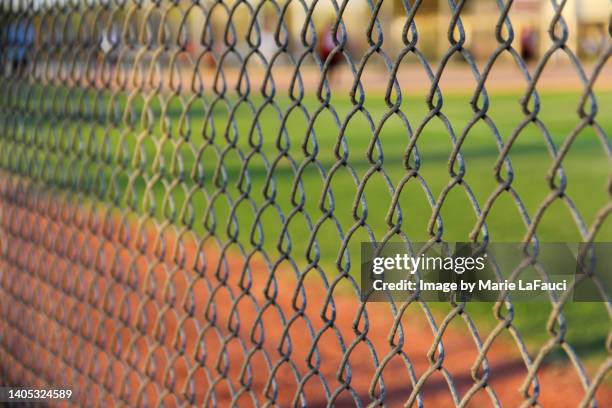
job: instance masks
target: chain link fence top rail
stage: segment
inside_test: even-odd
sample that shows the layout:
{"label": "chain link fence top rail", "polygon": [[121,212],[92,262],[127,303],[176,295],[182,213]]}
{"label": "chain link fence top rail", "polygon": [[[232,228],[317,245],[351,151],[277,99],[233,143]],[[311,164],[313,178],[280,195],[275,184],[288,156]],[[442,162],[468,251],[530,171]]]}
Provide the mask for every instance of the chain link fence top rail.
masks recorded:
{"label": "chain link fence top rail", "polygon": [[[610,142],[602,121],[611,112],[596,92],[598,79],[610,74],[611,28],[607,23],[596,58],[585,62],[572,47],[574,2],[554,0],[540,4],[547,20],[535,61],[521,51],[514,25],[524,1],[327,1],[5,0],[0,2],[0,379],[4,385],[72,389],[74,405],[204,406],[522,406],[555,405],[604,406],[612,402],[609,373],[612,367],[609,293],[601,287],[601,314],[583,317],[609,336],[588,346],[599,351],[589,359],[567,336],[575,322],[566,314],[567,297],[551,297],[535,343],[518,323],[519,307],[510,301],[485,304],[487,315],[464,303],[432,304],[417,297],[406,303],[363,303],[359,301],[359,242],[489,241],[493,240],[538,241],[550,212],[554,225],[574,228],[577,243],[606,239],[605,222],[612,208],[609,198]],[[603,181],[601,190],[572,197],[571,186],[591,182],[592,172],[572,180],[565,164],[586,132],[602,161],[581,159],[580,169],[592,166]],[[565,71],[551,85],[576,84],[575,102],[545,118],[542,86],[552,66]],[[529,164],[545,172],[513,170],[514,148],[528,137],[546,150]],[[511,83],[516,95],[509,101],[517,121],[509,129],[507,117],[491,114],[499,104],[492,89]],[[471,138],[494,147],[482,173],[469,148]],[[471,30],[490,25],[490,53],[470,39]],[[510,222],[494,229],[492,219],[500,202]],[[516,186],[524,179],[537,188],[537,201]],[[474,8],[487,3],[490,18],[470,19]],[[562,375],[549,368],[551,355],[562,361]],[[489,180],[488,189],[472,187],[475,179]],[[463,122],[454,118],[457,109],[466,111]],[[574,120],[561,130],[555,121]],[[437,156],[427,146],[443,146]]]}

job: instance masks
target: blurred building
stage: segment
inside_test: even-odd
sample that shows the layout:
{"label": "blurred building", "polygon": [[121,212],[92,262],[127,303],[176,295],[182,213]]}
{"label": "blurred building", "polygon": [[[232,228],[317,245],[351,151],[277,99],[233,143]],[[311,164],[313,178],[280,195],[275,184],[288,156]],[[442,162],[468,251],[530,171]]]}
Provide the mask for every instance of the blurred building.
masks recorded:
{"label": "blurred building", "polygon": [[[607,28],[612,10],[612,0],[567,0],[562,14],[569,31],[568,45],[582,57],[588,58],[597,56],[610,38]],[[513,45],[526,60],[539,58],[551,45],[549,31],[554,12],[550,0],[515,0],[509,14],[514,34]],[[478,58],[486,58],[499,46],[495,33],[501,12],[495,0],[473,0],[467,1],[461,13],[461,22],[466,34],[466,47]],[[425,0],[421,5],[415,17],[419,38],[418,47],[428,58],[437,59],[449,49],[448,31],[451,14],[448,0]],[[274,5],[271,1],[260,10],[260,26],[269,43],[270,34],[274,31],[281,13],[292,44],[299,49],[308,11],[304,8],[312,5],[312,0],[292,1],[284,11],[285,0],[278,0]],[[347,4],[342,16],[348,32],[348,48],[358,56],[368,47],[366,32],[372,13],[366,0],[351,0]],[[392,54],[402,48],[402,33],[406,20],[405,0],[389,0],[384,2],[378,15],[384,38],[383,49]],[[227,35],[226,27],[232,2],[224,2],[225,7],[210,0],[201,3],[213,9],[210,20],[202,13],[192,12],[189,18],[193,39],[200,39],[206,20],[209,34],[217,38]],[[334,23],[336,14],[332,0],[319,0],[313,14],[312,26],[306,30],[307,38],[314,31],[318,32]],[[232,27],[237,38],[245,39],[254,8],[243,4],[231,10]],[[254,7],[260,1],[250,0]],[[507,36],[507,28],[503,28],[503,35]],[[376,29],[371,36],[376,40]]]}
{"label": "blurred building", "polygon": [[[567,0],[562,15],[569,31],[568,45],[582,57],[596,57],[610,38],[607,29],[612,11],[612,2],[608,0]],[[554,11],[550,0],[514,0],[509,16],[514,34],[513,45],[525,59],[538,59],[551,45],[550,36],[548,32],[554,16]],[[487,58],[498,46],[495,33],[501,15],[501,11],[495,1],[485,0],[467,1],[461,13],[461,19],[466,35],[466,47],[478,58]],[[448,30],[451,13],[447,0],[424,1],[415,18],[419,33],[419,48],[433,58],[438,57],[449,49]],[[405,22],[406,11],[402,0],[394,0],[392,13],[394,21],[388,33],[398,32]],[[502,30],[503,36],[507,36],[507,27]]]}
{"label": "blurred building", "polygon": [[[249,0],[243,3],[236,0],[199,0],[179,0],[171,6],[175,8],[166,19],[168,37],[177,38],[181,33],[175,32],[180,25],[184,24],[183,13],[187,13],[189,45],[194,55],[202,51],[203,45],[213,38],[220,49],[235,40],[236,51],[249,47],[245,40],[253,13],[257,11],[265,49],[267,54],[273,53],[274,40],[272,36],[281,15],[290,41],[294,49],[299,50],[309,7],[313,4],[313,0],[294,1],[280,0],[265,2],[260,8],[261,0]],[[608,27],[612,13],[612,0],[566,0],[562,15],[569,31],[568,45],[583,58],[595,58],[610,39]],[[514,34],[513,46],[527,59],[538,59],[551,45],[549,31],[554,12],[551,0],[514,0],[509,14]],[[495,32],[501,13],[496,0],[468,0],[461,12],[461,22],[466,32],[466,47],[478,58],[486,58],[498,47]],[[437,59],[449,49],[448,30],[451,14],[448,0],[423,0],[415,17],[419,38],[418,47],[428,58]],[[384,35],[383,48],[392,55],[402,48],[402,33],[406,20],[406,3],[414,4],[414,0],[385,0],[378,14],[378,20]],[[368,47],[366,30],[373,15],[367,0],[349,0],[343,12],[343,19],[348,32],[348,49],[358,56]],[[312,25],[306,31],[306,37],[333,24],[337,13],[332,0],[318,0],[313,13]],[[17,9],[30,7],[36,11],[44,5],[48,6],[68,4],[69,0],[41,0],[21,1],[6,2]],[[112,45],[115,29],[118,33],[124,23],[122,16],[116,15],[118,21],[98,28],[109,35],[102,35],[102,47]],[[156,37],[162,14],[162,9],[157,13],[148,13],[150,37]],[[154,0],[144,0],[140,3],[143,10],[155,5]],[[140,24],[138,15],[129,24]],[[104,3],[100,0],[91,0],[91,4]],[[336,7],[342,4],[342,0],[336,0]],[[167,3],[160,8],[170,7]],[[371,36],[376,39],[376,32]]]}

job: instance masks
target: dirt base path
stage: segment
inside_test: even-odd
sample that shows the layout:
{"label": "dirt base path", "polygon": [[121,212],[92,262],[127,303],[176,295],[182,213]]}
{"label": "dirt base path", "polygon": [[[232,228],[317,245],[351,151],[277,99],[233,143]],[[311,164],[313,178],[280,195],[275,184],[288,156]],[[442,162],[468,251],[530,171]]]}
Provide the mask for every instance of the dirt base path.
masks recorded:
{"label": "dirt base path", "polygon": [[[49,194],[17,189],[3,177],[1,201],[0,312],[0,376],[5,384],[20,384],[34,387],[65,386],[77,392],[74,402],[81,406],[148,405],[180,406],[191,403],[209,406],[305,405],[311,407],[326,406],[330,400],[338,407],[374,404],[384,392],[386,406],[401,406],[410,399],[416,382],[426,377],[418,396],[427,407],[452,407],[474,387],[478,390],[467,405],[477,407],[493,406],[496,397],[502,406],[515,407],[525,402],[525,397],[519,390],[528,371],[510,335],[500,336],[486,354],[490,374],[485,384],[477,385],[470,371],[479,353],[462,317],[457,316],[442,335],[443,359],[438,350],[433,357],[442,369],[433,369],[428,354],[435,336],[420,304],[411,304],[400,319],[403,337],[396,333],[389,304],[367,304],[367,323],[354,296],[339,293],[328,299],[321,277],[298,281],[290,265],[282,264],[272,271],[260,255],[246,260],[233,246],[224,251],[211,240],[198,244],[187,235],[180,239],[173,227],[163,228],[148,222],[139,226],[131,219],[119,223],[116,215],[84,206],[80,210]],[[539,382],[537,402],[546,407],[576,407],[586,393],[571,365],[543,366],[536,375]],[[599,406],[612,405],[612,387],[604,383],[596,393]]]}

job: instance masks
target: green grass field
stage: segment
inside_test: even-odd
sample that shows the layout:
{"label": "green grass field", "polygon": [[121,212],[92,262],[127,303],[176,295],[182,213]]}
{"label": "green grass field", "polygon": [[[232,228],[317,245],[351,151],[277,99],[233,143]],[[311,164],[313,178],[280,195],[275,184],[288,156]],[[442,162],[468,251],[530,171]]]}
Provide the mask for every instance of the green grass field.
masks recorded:
{"label": "green grass field", "polygon": [[[353,274],[358,280],[359,242],[370,240],[369,231],[380,240],[389,229],[385,221],[392,195],[381,173],[375,171],[366,185],[355,219],[352,209],[358,194],[358,183],[373,167],[367,154],[375,130],[388,110],[382,95],[371,94],[364,101],[367,114],[356,112],[345,127],[340,150],[355,173],[342,165],[331,173],[338,160],[333,153],[340,134],[338,120],[343,124],[354,107],[349,98],[331,98],[331,109],[324,109],[315,118],[311,133],[303,108],[312,116],[322,104],[313,96],[307,96],[286,118],[285,132],[281,133],[281,118],[289,109],[292,100],[282,96],[274,97],[275,105],[266,104],[261,97],[252,96],[247,104],[234,98],[214,103],[206,97],[185,108],[178,99],[163,103],[157,98],[150,100],[119,98],[116,103],[123,109],[129,104],[132,129],[122,125],[109,128],[87,122],[62,120],[64,132],[56,138],[57,150],[46,158],[75,180],[80,173],[79,186],[91,184],[96,176],[103,175],[106,183],[93,183],[109,201],[116,194],[122,207],[132,207],[137,213],[150,212],[160,219],[173,218],[178,226],[184,226],[182,213],[191,214],[193,229],[199,234],[214,232],[224,243],[234,234],[247,252],[254,248],[252,240],[262,243],[271,260],[279,258],[278,244],[287,249],[288,239],[281,240],[283,224],[291,242],[291,256],[304,268],[308,246],[312,236],[312,225],[318,225],[316,235],[321,265],[331,274],[337,273],[335,262],[346,234],[355,226],[349,245]],[[567,194],[573,201],[588,228],[600,208],[609,201],[608,184],[611,167],[604,144],[589,127],[578,135],[562,165],[567,178]],[[513,185],[531,217],[550,191],[545,177],[553,161],[541,130],[532,122],[520,134],[509,155],[514,173]],[[461,150],[465,164],[465,180],[481,207],[498,185],[492,171],[500,153],[491,130],[482,120],[471,129]],[[419,172],[436,200],[450,180],[448,163],[452,148],[449,132],[440,119],[434,117],[425,127],[417,142],[421,164]],[[568,315],[572,317],[568,339],[585,352],[602,351],[610,323],[602,303],[568,305]],[[383,168],[394,187],[406,173],[402,162],[411,134],[398,115],[392,115],[382,125],[373,158],[383,158]],[[580,95],[574,92],[551,92],[542,94],[540,118],[558,147],[580,121],[576,112]],[[430,236],[426,227],[433,212],[421,185],[413,178],[404,188],[399,200],[403,218],[402,228],[413,242],[426,241]],[[455,186],[442,207],[443,240],[466,241],[477,217],[463,186]],[[498,199],[486,221],[492,242],[521,241],[527,230],[510,194],[505,193]],[[536,233],[541,240],[555,242],[578,242],[582,239],[570,212],[559,199],[547,211]],[[489,115],[505,142],[524,117],[518,102],[521,94],[492,94]],[[549,309],[538,304],[521,304],[517,306],[517,325],[533,343],[547,339],[544,327]],[[458,137],[473,116],[467,94],[445,94],[442,110]],[[407,96],[400,107],[413,131],[422,123],[428,112],[423,96]],[[27,140],[51,140],[55,124],[42,118],[24,125]],[[467,306],[480,320],[493,322],[490,304],[475,304]],[[36,150],[22,147],[20,152],[34,160],[42,160],[48,148]],[[612,130],[612,116],[599,113],[597,122],[609,134]],[[612,106],[612,92],[598,93],[599,108]],[[612,228],[607,224],[597,237],[598,241],[612,241]],[[4,164],[15,161],[14,151],[4,149]],[[304,207],[287,221],[294,207],[291,196]],[[280,153],[279,146],[290,154],[293,163],[285,157],[275,162]],[[86,150],[97,153],[92,161],[83,159]],[[323,194],[327,177],[333,196]],[[333,208],[333,220],[321,208],[322,202],[326,209]],[[364,217],[367,228],[358,225],[358,217]],[[120,171],[117,163],[124,160],[128,167]],[[101,153],[112,160],[102,166]],[[308,155],[316,151],[316,163],[309,160]],[[115,189],[108,187],[113,176]],[[183,180],[176,178],[182,168]],[[17,144],[2,142],[5,147]]]}
{"label": "green grass field", "polygon": [[[153,116],[148,134],[141,125],[122,137],[124,129],[110,130],[113,151],[118,152],[121,141],[132,155],[129,159],[134,168],[141,165],[148,180],[154,174],[164,173],[146,188],[143,178],[134,180],[134,188],[154,192],[158,216],[163,217],[161,207],[172,202],[179,212],[187,197],[176,188],[164,196],[163,180],[170,184],[174,180],[173,163],[179,158],[186,176],[179,187],[196,188],[192,174],[196,160],[203,187],[211,194],[219,189],[214,177],[223,171],[217,182],[226,186],[224,195],[212,203],[220,225],[227,223],[228,197],[235,203],[241,193],[237,183],[242,182],[242,193],[250,183],[248,196],[259,209],[267,201],[263,191],[269,175],[275,182],[275,202],[286,215],[294,206],[290,200],[292,186],[300,181],[304,190],[304,209],[315,221],[324,214],[319,208],[320,201],[329,202],[329,196],[323,197],[324,177],[320,171],[326,172],[334,198],[334,214],[345,231],[354,224],[351,209],[357,195],[357,185],[349,171],[342,166],[330,176],[330,171],[337,162],[333,150],[340,134],[332,114],[325,110],[316,118],[307,148],[312,153],[315,139],[318,147],[316,158],[320,164],[308,163],[298,178],[288,159],[283,158],[273,167],[272,161],[280,155],[277,143],[280,125],[279,116],[269,104],[258,116],[259,136],[252,126],[255,115],[244,102],[232,113],[220,101],[211,109],[212,115],[205,118],[201,102],[193,103],[183,124],[179,115],[184,109],[171,102],[165,116],[167,137],[163,135],[161,107],[154,101],[150,106]],[[580,134],[563,163],[568,182],[567,194],[574,202],[588,227],[596,212],[609,200],[607,187],[610,163],[601,142],[589,127]],[[531,216],[550,191],[545,176],[552,162],[541,131],[531,124],[519,135],[509,156],[515,175],[513,185]],[[497,186],[493,171],[498,152],[491,130],[480,121],[469,133],[462,149],[466,172],[465,179],[481,206]],[[420,172],[436,200],[450,180],[448,162],[452,147],[448,133],[439,119],[434,118],[426,126],[417,143],[421,160]],[[406,173],[403,164],[404,153],[409,142],[409,132],[396,115],[386,121],[379,134],[380,143],[372,156],[384,158],[383,168],[395,186]],[[543,107],[540,116],[558,147],[578,122],[576,108],[578,96],[572,92],[543,95]],[[374,133],[363,114],[358,112],[349,121],[344,134],[342,152],[347,152],[347,160],[360,180],[373,167],[366,154]],[[426,226],[432,210],[420,185],[413,179],[405,186],[399,202],[404,216],[404,229],[410,238],[416,241],[429,238]],[[461,186],[456,186],[441,209],[444,226],[443,238],[450,241],[466,239],[476,220],[473,208]],[[498,200],[487,220],[492,241],[517,241],[524,236],[526,229],[509,195],[505,194]],[[384,216],[389,208],[391,194],[380,173],[375,173],[365,186],[364,197],[368,210],[367,222],[379,238],[385,231]],[[546,211],[546,215],[538,229],[538,237],[548,241],[577,241],[581,237],[567,208],[559,201]],[[523,118],[518,103],[519,95],[504,94],[492,97],[490,114],[505,141]],[[301,146],[307,135],[308,122],[297,108],[288,116],[282,142],[298,167],[308,162]],[[473,115],[468,105],[469,95],[449,95],[444,98],[443,110],[458,136]],[[402,107],[413,129],[421,123],[427,112],[422,96],[404,99]],[[374,96],[364,104],[377,126],[387,110],[381,96]],[[235,208],[242,230],[246,232],[253,226],[252,208],[245,202]],[[352,108],[349,99],[331,100],[338,117],[343,122]],[[202,206],[207,207],[205,198],[195,193],[190,201],[198,208],[196,218],[203,215]],[[191,126],[190,146],[181,142],[180,130],[187,122]],[[280,222],[266,223],[267,240],[273,241]],[[597,119],[604,130],[612,128],[612,118],[601,113]],[[320,104],[310,96],[303,101],[311,116]],[[612,92],[597,95],[601,107],[612,103]],[[290,104],[288,99],[278,98],[276,103],[284,113]],[[597,237],[608,242],[612,237],[612,231],[608,228]],[[142,101],[133,101],[135,114],[142,115]],[[268,162],[267,166],[259,154],[251,155],[256,144]],[[257,109],[265,103],[261,100],[251,99]],[[195,220],[194,229],[201,229],[203,223]],[[269,211],[270,222],[275,219],[274,211]],[[98,129],[99,145],[105,144]],[[240,175],[247,171],[248,183]],[[204,149],[204,132],[209,143]],[[143,203],[139,201],[135,207],[143,209]],[[268,199],[273,190],[268,186]],[[201,155],[194,158],[200,148]]]}
{"label": "green grass field", "polygon": [[[215,232],[224,238],[231,220],[239,225],[239,239],[247,244],[256,224],[256,211],[265,208],[258,216],[265,229],[264,244],[272,253],[279,240],[284,220],[279,217],[279,209],[286,217],[295,207],[291,200],[294,186],[299,186],[295,195],[313,224],[325,218],[321,203],[328,209],[333,208],[334,219],[324,220],[316,234],[324,260],[335,260],[340,246],[338,225],[345,234],[356,224],[352,209],[358,195],[358,186],[353,176],[361,179],[374,168],[368,158],[368,147],[373,137],[371,125],[360,111],[352,116],[345,129],[342,150],[355,174],[342,166],[330,173],[338,161],[333,153],[340,134],[335,116],[325,109],[316,117],[307,147],[309,153],[314,152],[316,139],[318,165],[309,161],[302,147],[308,133],[308,121],[297,107],[286,118],[286,132],[280,138],[282,146],[287,149],[297,167],[304,166],[300,174],[285,157],[273,163],[279,155],[278,140],[281,118],[271,105],[265,106],[257,116],[253,111],[265,103],[253,97],[254,108],[242,103],[232,112],[220,101],[211,109],[212,115],[204,118],[201,102],[192,105],[182,124],[179,115],[184,109],[169,102],[166,119],[168,137],[163,137],[161,114],[154,113],[155,121],[150,123],[154,137],[147,134],[138,142],[139,128],[122,139],[130,151],[142,151],[132,162],[142,166],[149,175],[159,172],[162,161],[165,175],[149,185],[141,177],[133,180],[134,197],[146,197],[145,189],[154,200],[136,202],[135,208],[146,209],[155,201],[157,217],[164,218],[163,207],[174,207],[179,214],[186,201],[187,191],[193,190],[194,230],[203,233],[207,209],[216,221]],[[579,134],[563,164],[567,180],[567,194],[575,204],[588,228],[597,212],[609,199],[607,184],[611,166],[601,141],[589,127]],[[513,186],[531,217],[550,191],[545,177],[552,163],[542,132],[531,123],[521,132],[509,155],[515,176]],[[490,129],[482,121],[471,129],[461,150],[465,163],[465,181],[482,207],[497,186],[493,171],[499,152]],[[417,144],[421,161],[420,174],[436,200],[451,178],[447,167],[452,147],[448,132],[440,119],[434,118],[425,127]],[[374,151],[374,158],[384,157],[383,168],[395,187],[406,173],[403,162],[410,133],[396,114],[385,122],[379,134],[380,143]],[[579,95],[574,93],[543,94],[540,118],[558,147],[578,122],[576,111]],[[427,226],[432,210],[421,185],[413,178],[403,188],[399,203],[403,216],[403,229],[412,241],[424,241],[430,237]],[[476,221],[475,211],[462,185],[454,187],[442,207],[443,238],[449,241],[466,240]],[[392,195],[381,173],[374,172],[365,187],[356,216],[362,217],[367,206],[366,222],[376,238],[381,239],[388,229],[385,219],[390,206]],[[526,227],[510,194],[505,193],[497,200],[487,221],[491,241],[518,241],[526,234]],[[558,242],[582,241],[569,209],[560,199],[546,211],[537,231],[540,240]],[[507,140],[523,118],[516,93],[492,96],[490,115],[503,139]],[[469,95],[450,95],[445,97],[442,110],[459,136],[473,115],[468,104]],[[287,227],[296,257],[304,254],[310,231],[302,213],[292,218]],[[418,127],[427,113],[424,97],[409,97],[403,101],[402,108],[412,128]],[[381,95],[366,99],[365,106],[376,127],[387,110]],[[348,99],[333,99],[331,103],[338,119],[343,123],[353,106]],[[172,189],[168,188],[175,179],[171,170],[178,161],[182,162],[186,180]],[[187,123],[191,126],[190,140],[195,150],[180,142],[179,129]],[[312,117],[320,104],[313,96],[302,102]],[[599,106],[609,106],[612,101],[612,92],[598,95]],[[204,189],[198,189],[192,177],[196,160]],[[370,240],[364,228],[359,228],[350,242]],[[599,115],[599,123],[604,130],[612,128],[612,117]],[[276,102],[281,112],[287,112],[290,103],[289,99],[277,98]],[[612,229],[606,228],[596,237],[600,241],[611,241]],[[334,196],[324,194],[325,176]],[[198,152],[204,142],[203,133],[212,142]],[[222,195],[213,197],[221,184],[226,188]],[[153,112],[161,112],[155,101],[150,106]],[[254,145],[266,156],[267,164],[255,150]],[[260,133],[252,126],[256,116]],[[272,185],[265,185],[268,179],[275,181]],[[242,195],[248,190],[248,200]]]}

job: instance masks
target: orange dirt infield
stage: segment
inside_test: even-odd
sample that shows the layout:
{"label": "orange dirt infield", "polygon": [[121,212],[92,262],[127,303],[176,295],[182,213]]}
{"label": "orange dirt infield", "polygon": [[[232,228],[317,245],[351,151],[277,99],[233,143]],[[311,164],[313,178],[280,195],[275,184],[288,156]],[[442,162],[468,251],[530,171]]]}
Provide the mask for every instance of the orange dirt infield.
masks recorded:
{"label": "orange dirt infield", "polygon": [[[414,385],[402,355],[392,352],[400,337],[389,338],[393,325],[389,304],[367,304],[368,325],[363,318],[355,322],[360,305],[355,296],[336,294],[330,301],[320,279],[305,279],[302,293],[294,299],[299,282],[287,264],[277,268],[271,281],[269,265],[258,255],[247,261],[232,247],[224,254],[211,241],[199,246],[187,236],[179,239],[174,227],[153,226],[151,220],[139,226],[124,219],[122,228],[115,213],[104,214],[89,207],[74,211],[75,207],[45,193],[12,190],[4,179],[1,199],[2,256],[0,262],[0,359],[7,384],[27,384],[34,387],[65,386],[75,389],[78,405],[158,405],[174,406],[190,402],[207,405],[247,407],[272,401],[272,405],[289,406],[296,402],[311,407],[326,406],[330,398],[335,398],[334,406],[355,406],[354,397],[367,406],[381,391],[380,384],[370,390],[376,367],[371,350],[376,350],[378,362],[389,357],[382,372],[387,406],[402,406],[409,398]],[[498,338],[486,355],[491,372],[487,383],[505,407],[519,406],[525,400],[519,389],[528,371],[509,335]],[[444,368],[452,377],[461,399],[475,383],[469,371],[477,357],[477,349],[460,315],[443,334]],[[538,371],[539,391],[538,403],[546,407],[576,407],[586,392],[571,366],[549,365]],[[418,380],[432,366],[427,357],[434,335],[419,304],[410,305],[402,317],[403,347]],[[434,370],[423,386],[421,396],[425,406],[440,407],[455,406],[443,370]],[[467,406],[481,407],[493,405],[486,389],[479,389]],[[596,396],[600,406],[612,405],[612,387],[603,383]],[[293,400],[299,388],[303,399]],[[339,372],[346,355],[346,368]]]}

